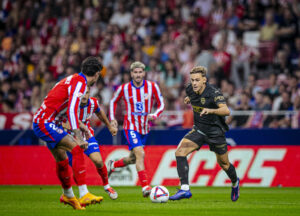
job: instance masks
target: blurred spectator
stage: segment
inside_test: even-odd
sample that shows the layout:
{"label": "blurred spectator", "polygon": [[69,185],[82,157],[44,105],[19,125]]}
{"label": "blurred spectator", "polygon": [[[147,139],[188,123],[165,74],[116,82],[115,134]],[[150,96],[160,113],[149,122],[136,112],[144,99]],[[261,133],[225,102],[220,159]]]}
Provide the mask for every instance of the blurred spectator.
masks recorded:
{"label": "blurred spectator", "polygon": [[300,126],[300,96],[297,96],[295,99],[293,109],[296,113],[296,114],[291,116],[290,119],[291,117],[291,127],[294,128],[299,128]]}
{"label": "blurred spectator", "polygon": [[125,4],[123,2],[119,1],[118,8],[118,10],[114,12],[110,20],[110,23],[113,24],[117,24],[121,29],[126,27],[130,25],[132,14],[126,11],[125,6]]}
{"label": "blurred spectator", "polygon": [[[249,116],[250,115],[238,115],[236,116],[229,116],[228,120],[227,118],[227,123],[230,124],[231,127],[236,128],[244,128],[246,123],[247,123]],[[240,99],[238,103],[234,108],[234,110],[241,111],[247,111],[252,110],[252,109],[249,104],[250,103],[250,99],[249,95],[245,92],[243,92],[240,97]]]}
{"label": "blurred spectator", "polygon": [[[283,92],[288,92],[291,96],[290,101],[294,107],[299,95],[300,73],[300,37],[297,23],[300,16],[299,1],[226,1],[222,0],[168,1],[115,1],[80,1],[76,0],[56,1],[13,1],[9,0],[2,3],[11,5],[8,10],[3,6],[0,10],[2,15],[0,19],[0,109],[11,112],[31,111],[35,112],[44,97],[57,81],[80,71],[80,62],[88,55],[99,56],[106,69],[106,75],[91,90],[91,95],[101,98],[101,102],[106,110],[112,94],[119,85],[130,80],[128,69],[134,59],[146,63],[147,78],[159,83],[166,101],[167,110],[186,110],[190,114],[186,107],[180,105],[182,90],[189,81],[189,73],[192,67],[199,65],[207,66],[209,82],[224,90],[231,109],[240,109],[240,93],[247,94],[249,99],[249,106],[255,106],[257,92],[266,92],[262,100],[268,110],[271,102],[274,110],[280,110]],[[244,44],[242,39],[250,31],[259,31],[261,43],[270,43],[262,49]],[[260,117],[264,115],[257,114],[250,127],[267,126]],[[185,115],[180,119],[173,116],[172,123],[181,122]],[[262,60],[267,60],[269,67],[261,67]],[[117,115],[122,119],[121,105]],[[155,123],[161,125],[167,123],[160,123],[158,119]]]}
{"label": "blurred spectator", "polygon": [[284,50],[279,50],[276,55],[276,60],[275,58],[273,69],[276,74],[286,74],[286,75],[291,73],[292,71],[292,69],[289,61],[288,60],[288,56],[286,51]]}
{"label": "blurred spectator", "polygon": [[263,123],[266,117],[267,116],[264,116],[262,111],[264,110],[268,110],[269,108],[268,103],[267,105],[265,99],[264,101],[264,96],[262,92],[258,91],[257,91],[255,95],[255,104],[253,108],[256,112],[249,118],[245,126],[251,128],[261,128],[263,127]]}
{"label": "blurred spectator", "polygon": [[15,112],[13,101],[12,103],[11,101],[7,99],[3,101],[2,104],[2,112],[5,113],[11,113]]}
{"label": "blurred spectator", "polygon": [[296,69],[297,67],[300,63],[300,37],[299,35],[296,39],[295,37],[295,47],[292,48],[291,57],[291,63],[293,68]]}
{"label": "blurred spectator", "polygon": [[259,39],[262,41],[274,41],[276,38],[276,33],[278,28],[278,24],[274,22],[274,15],[273,10],[268,10],[265,14],[265,22],[263,26],[262,26],[260,30],[260,34]]}
{"label": "blurred spectator", "polygon": [[277,75],[274,73],[272,73],[269,77],[269,88],[266,89],[266,93],[270,95],[272,99],[273,100],[277,95],[278,97],[279,92],[279,88],[277,84]]}
{"label": "blurred spectator", "polygon": [[248,47],[247,46],[243,44],[243,41],[240,37],[237,41],[236,39],[234,46],[229,51],[232,55],[232,61],[231,76],[237,88],[239,89],[246,85],[247,83],[247,78],[249,77],[251,68],[250,70],[251,63],[257,59],[258,59],[259,55],[258,51],[254,48]]}
{"label": "blurred spectator", "polygon": [[238,27],[240,32],[249,31],[254,31],[258,30],[260,18],[259,13],[259,9],[256,4],[256,1],[251,1],[247,8],[245,13],[240,20]]}
{"label": "blurred spectator", "polygon": [[283,18],[278,30],[277,30],[276,34],[279,38],[279,44],[281,45],[288,44],[291,48],[295,37],[298,30],[298,27],[296,19],[291,10],[289,7],[284,7],[283,12]]}

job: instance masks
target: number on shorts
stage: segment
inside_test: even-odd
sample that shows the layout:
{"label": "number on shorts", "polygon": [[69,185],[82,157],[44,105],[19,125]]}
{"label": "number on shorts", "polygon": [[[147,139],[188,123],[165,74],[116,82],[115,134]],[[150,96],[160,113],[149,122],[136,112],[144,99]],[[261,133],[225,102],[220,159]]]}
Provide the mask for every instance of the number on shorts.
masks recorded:
{"label": "number on shorts", "polygon": [[133,139],[136,138],[136,135],[134,131],[130,131],[130,134]]}

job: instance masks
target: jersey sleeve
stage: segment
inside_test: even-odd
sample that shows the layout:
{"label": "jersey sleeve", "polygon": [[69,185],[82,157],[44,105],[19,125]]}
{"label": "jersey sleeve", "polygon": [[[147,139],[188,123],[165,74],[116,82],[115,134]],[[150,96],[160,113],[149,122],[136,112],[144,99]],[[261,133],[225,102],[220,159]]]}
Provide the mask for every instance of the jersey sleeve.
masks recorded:
{"label": "jersey sleeve", "polygon": [[101,109],[98,101],[96,98],[93,98],[95,106],[94,107],[94,113],[99,113]]}
{"label": "jersey sleeve", "polygon": [[226,104],[226,101],[223,95],[220,90],[215,90],[213,95],[214,97],[214,101],[216,105],[222,104]]}
{"label": "jersey sleeve", "polygon": [[158,106],[158,107],[155,113],[153,114],[157,117],[159,117],[163,111],[165,106],[164,103],[163,98],[158,85],[155,83],[153,83],[154,87],[153,90],[154,96],[157,102]]}
{"label": "jersey sleeve", "polygon": [[92,136],[94,136],[94,131],[90,123],[90,121],[88,121],[86,125],[88,128],[88,129]]}
{"label": "jersey sleeve", "polygon": [[190,96],[191,95],[191,91],[192,87],[190,82],[186,87],[185,89],[186,95],[186,96]]}
{"label": "jersey sleeve", "polygon": [[123,92],[124,85],[121,85],[114,94],[113,97],[110,102],[110,120],[114,120],[115,118],[115,114],[116,106],[118,102],[122,97],[124,93]]}
{"label": "jersey sleeve", "polygon": [[68,120],[70,124],[71,128],[71,130],[74,130],[79,128],[79,122],[78,111],[80,104],[82,98],[86,91],[86,87],[87,87],[85,80],[79,77],[72,79],[72,80],[69,87],[68,86],[69,92],[68,90],[69,95],[68,110],[67,109]]}

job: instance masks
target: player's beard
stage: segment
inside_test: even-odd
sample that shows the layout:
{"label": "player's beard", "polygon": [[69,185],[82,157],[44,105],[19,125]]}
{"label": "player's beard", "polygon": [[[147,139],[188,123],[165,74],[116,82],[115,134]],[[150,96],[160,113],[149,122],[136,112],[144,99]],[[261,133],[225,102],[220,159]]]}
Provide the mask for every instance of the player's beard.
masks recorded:
{"label": "player's beard", "polygon": [[[141,78],[136,79],[134,80],[136,84],[140,85],[143,81],[143,79]],[[140,81],[137,81],[138,80]]]}

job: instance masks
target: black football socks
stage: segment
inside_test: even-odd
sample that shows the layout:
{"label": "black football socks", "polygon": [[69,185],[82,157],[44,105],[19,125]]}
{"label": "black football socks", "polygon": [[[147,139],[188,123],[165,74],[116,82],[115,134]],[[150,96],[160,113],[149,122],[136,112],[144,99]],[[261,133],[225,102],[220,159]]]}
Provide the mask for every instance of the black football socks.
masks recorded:
{"label": "black football socks", "polygon": [[233,184],[235,184],[237,181],[237,176],[235,167],[230,163],[230,165],[228,169],[229,170],[225,170],[226,173],[230,179]]}
{"label": "black football socks", "polygon": [[179,156],[177,156],[176,159],[177,163],[177,167],[178,175],[180,179],[181,185],[187,184],[188,186],[189,182],[188,177],[189,167],[187,159],[187,157]]}

